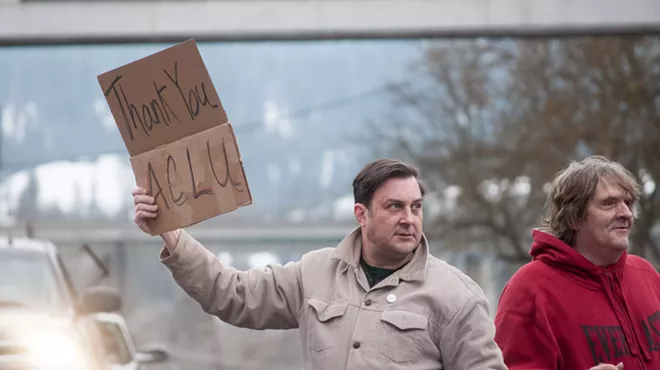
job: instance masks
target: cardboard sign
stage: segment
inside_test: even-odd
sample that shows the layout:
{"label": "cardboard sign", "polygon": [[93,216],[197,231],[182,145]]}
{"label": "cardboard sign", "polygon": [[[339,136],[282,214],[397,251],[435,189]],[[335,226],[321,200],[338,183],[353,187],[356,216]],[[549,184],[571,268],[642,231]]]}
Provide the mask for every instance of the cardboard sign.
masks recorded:
{"label": "cardboard sign", "polygon": [[251,204],[252,200],[235,135],[194,40],[191,39],[144,58],[99,75],[98,80],[131,158],[130,159],[137,185],[143,187],[154,197],[159,208],[158,217],[149,223],[152,236],[179,228],[189,226],[214,216]]}

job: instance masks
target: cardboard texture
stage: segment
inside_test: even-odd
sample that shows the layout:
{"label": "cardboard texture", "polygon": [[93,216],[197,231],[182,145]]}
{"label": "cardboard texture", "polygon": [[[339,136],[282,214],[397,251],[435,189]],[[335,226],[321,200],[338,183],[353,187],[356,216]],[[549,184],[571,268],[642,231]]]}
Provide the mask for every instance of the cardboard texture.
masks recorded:
{"label": "cardboard texture", "polygon": [[252,203],[252,199],[235,135],[194,40],[192,39],[97,76],[99,83],[129,153],[137,185],[143,187],[154,197],[159,208],[158,217],[149,223],[151,235],[155,235],[192,225],[214,216],[229,212]]}

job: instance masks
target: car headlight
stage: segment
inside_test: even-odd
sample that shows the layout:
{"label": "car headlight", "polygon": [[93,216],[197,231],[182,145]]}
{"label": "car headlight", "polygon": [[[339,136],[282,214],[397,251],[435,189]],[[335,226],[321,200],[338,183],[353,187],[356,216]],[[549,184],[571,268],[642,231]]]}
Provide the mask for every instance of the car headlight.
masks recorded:
{"label": "car headlight", "polygon": [[37,332],[24,339],[28,350],[28,355],[33,366],[39,369],[71,369],[86,368],[86,362],[85,354],[78,343],[73,336],[63,332]]}

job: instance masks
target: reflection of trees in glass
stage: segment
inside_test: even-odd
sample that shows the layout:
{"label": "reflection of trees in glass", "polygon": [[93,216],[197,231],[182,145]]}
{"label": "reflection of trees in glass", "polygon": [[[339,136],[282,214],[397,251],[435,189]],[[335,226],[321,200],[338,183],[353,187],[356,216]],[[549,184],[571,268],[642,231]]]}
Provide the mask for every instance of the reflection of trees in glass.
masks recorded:
{"label": "reflection of trees in glass", "polygon": [[16,215],[16,219],[23,221],[30,221],[35,219],[39,214],[38,200],[39,186],[35,171],[30,171],[27,184],[20,196],[17,204]]}
{"label": "reflection of trees in glass", "polygon": [[645,187],[631,244],[633,253],[660,258],[660,242],[652,238],[652,226],[658,223],[660,208],[660,194],[655,186],[660,180],[660,40],[656,37],[598,37],[578,38],[512,40],[463,40],[431,44],[411,70],[410,83],[392,88],[393,106],[388,118],[391,125],[381,125],[372,129],[376,136],[368,141],[378,143],[379,152],[405,157],[417,164],[438,195],[433,206],[426,209],[431,220],[427,233],[445,240],[448,247],[463,248],[468,244],[488,248],[511,260],[528,260],[530,229],[539,225],[548,182],[556,172],[570,161],[592,154],[602,154],[620,162],[639,177]]}

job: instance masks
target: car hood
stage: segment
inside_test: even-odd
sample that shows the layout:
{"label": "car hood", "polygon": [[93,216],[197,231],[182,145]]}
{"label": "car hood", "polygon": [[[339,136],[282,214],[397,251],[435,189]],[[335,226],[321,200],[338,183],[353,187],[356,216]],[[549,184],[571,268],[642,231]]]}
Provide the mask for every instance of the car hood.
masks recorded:
{"label": "car hood", "polygon": [[0,341],[5,340],[10,340],[10,338],[22,333],[28,333],[34,331],[65,331],[71,329],[74,325],[74,321],[71,315],[55,314],[47,313],[39,311],[27,309],[0,309]]}

